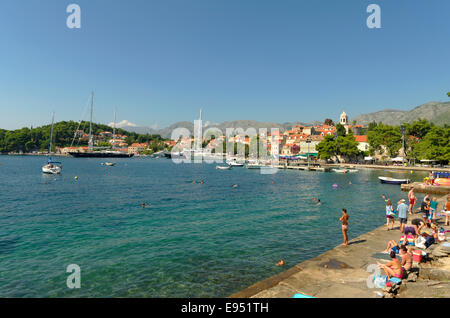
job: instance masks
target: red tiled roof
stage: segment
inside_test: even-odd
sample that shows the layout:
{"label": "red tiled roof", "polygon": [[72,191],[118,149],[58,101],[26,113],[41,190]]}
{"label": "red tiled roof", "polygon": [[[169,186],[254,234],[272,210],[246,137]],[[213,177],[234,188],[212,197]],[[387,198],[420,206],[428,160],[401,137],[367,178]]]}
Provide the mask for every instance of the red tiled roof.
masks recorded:
{"label": "red tiled roof", "polygon": [[354,136],[356,141],[359,142],[367,142],[367,136],[365,135],[356,135]]}

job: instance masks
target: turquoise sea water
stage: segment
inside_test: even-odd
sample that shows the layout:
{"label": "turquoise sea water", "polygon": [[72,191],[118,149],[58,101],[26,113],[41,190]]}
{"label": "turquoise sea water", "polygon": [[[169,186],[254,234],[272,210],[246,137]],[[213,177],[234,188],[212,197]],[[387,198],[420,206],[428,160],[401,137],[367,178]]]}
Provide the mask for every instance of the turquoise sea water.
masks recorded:
{"label": "turquoise sea water", "polygon": [[[116,167],[101,166],[102,159],[62,158],[64,168],[61,176],[44,176],[40,170],[45,161],[44,157],[20,157],[0,156],[0,297],[224,297],[339,245],[342,241],[339,218],[343,207],[347,208],[350,216],[349,239],[380,226],[385,222],[384,202],[380,195],[385,193],[396,202],[407,195],[397,186],[379,184],[377,176],[390,175],[385,171],[362,170],[354,174],[345,174],[282,170],[273,175],[261,175],[258,170],[235,168],[228,171],[216,170],[214,164],[176,164],[164,159],[118,159]],[[66,287],[66,266],[77,263],[81,268],[81,288],[72,290]],[[390,174],[395,177],[405,176],[419,180],[424,174]],[[287,264],[283,269],[273,265],[283,258]],[[319,197],[324,204],[316,206],[312,201],[312,197]],[[193,184],[192,180],[203,180],[205,184]],[[151,205],[142,209],[141,202]],[[331,188],[334,183],[339,185],[338,189]],[[232,188],[232,184],[239,184],[239,188]]]}

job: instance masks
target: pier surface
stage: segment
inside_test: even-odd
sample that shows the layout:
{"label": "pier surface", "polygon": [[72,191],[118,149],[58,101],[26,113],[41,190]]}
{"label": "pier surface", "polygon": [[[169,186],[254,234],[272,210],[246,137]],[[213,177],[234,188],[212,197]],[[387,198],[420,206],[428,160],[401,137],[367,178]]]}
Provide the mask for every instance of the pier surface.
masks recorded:
{"label": "pier surface", "polygon": [[[393,230],[387,231],[385,225],[351,240],[348,246],[338,246],[312,259],[303,262],[279,274],[257,283],[244,290],[229,296],[233,298],[292,298],[295,294],[300,293],[310,296],[322,298],[332,297],[339,298],[379,298],[383,290],[378,288],[369,288],[367,282],[369,277],[375,271],[368,271],[369,266],[378,262],[382,263],[388,260],[374,258],[375,254],[386,249],[388,241],[393,240],[398,241],[401,235],[397,219]],[[450,279],[445,275],[450,275],[450,263],[447,271],[438,270],[441,276],[447,277],[441,281],[420,278],[414,283],[403,282],[402,291],[399,296],[406,295],[406,297],[450,297]],[[433,245],[424,251],[431,254],[435,249],[440,248],[442,243]],[[438,227],[443,227],[448,231],[450,226],[443,226],[443,218],[440,218],[437,223]],[[439,199],[439,212],[446,199],[446,195]],[[414,214],[408,219],[420,218],[420,214]],[[428,268],[423,273],[435,270],[427,263]],[[351,235],[352,222],[349,226],[349,234]]]}

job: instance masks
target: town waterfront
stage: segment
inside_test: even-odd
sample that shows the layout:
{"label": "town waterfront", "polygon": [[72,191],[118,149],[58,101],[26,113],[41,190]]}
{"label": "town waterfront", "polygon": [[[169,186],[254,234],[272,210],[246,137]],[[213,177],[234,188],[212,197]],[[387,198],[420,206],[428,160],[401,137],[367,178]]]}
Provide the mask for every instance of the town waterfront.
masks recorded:
{"label": "town waterfront", "polygon": [[[0,156],[0,297],[226,297],[261,280],[281,272],[293,265],[321,254],[342,242],[339,218],[343,207],[348,209],[350,217],[350,240],[385,223],[384,203],[380,194],[386,194],[395,202],[407,196],[396,186],[379,184],[377,176],[390,174],[382,170],[362,170],[353,174],[342,174],[305,171],[281,170],[272,175],[261,175],[258,170],[235,168],[228,171],[215,170],[215,164],[174,164],[171,160],[143,158],[117,159],[115,167],[104,167],[101,159],[63,158],[63,174],[55,176],[43,175],[40,169],[45,160],[41,157],[18,157]],[[66,287],[66,266],[77,263],[81,268],[81,288],[72,290]],[[391,175],[408,177],[415,181],[422,180],[426,172],[406,172]],[[283,258],[287,265],[282,268],[273,265]],[[319,207],[312,201],[313,196],[320,198],[323,204]],[[142,209],[141,202],[148,204]]]}

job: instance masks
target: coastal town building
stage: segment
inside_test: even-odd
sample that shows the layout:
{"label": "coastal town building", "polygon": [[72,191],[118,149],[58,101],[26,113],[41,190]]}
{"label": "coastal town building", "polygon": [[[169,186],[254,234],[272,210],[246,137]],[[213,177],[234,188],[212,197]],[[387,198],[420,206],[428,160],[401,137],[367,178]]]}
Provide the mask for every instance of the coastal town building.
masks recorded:
{"label": "coastal town building", "polygon": [[369,150],[369,144],[367,141],[367,136],[365,135],[354,135],[355,139],[358,143],[358,145],[357,147],[359,150],[364,152]]}
{"label": "coastal town building", "polygon": [[147,149],[148,148],[148,144],[144,143],[132,143],[128,148],[128,153],[133,154],[139,154],[139,152],[141,152]]}

